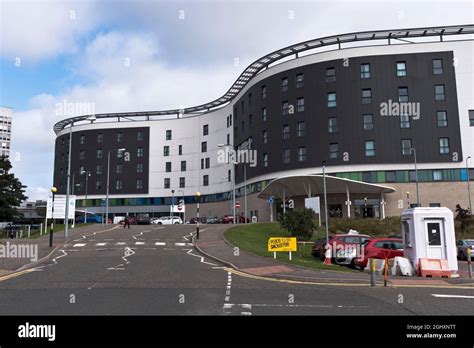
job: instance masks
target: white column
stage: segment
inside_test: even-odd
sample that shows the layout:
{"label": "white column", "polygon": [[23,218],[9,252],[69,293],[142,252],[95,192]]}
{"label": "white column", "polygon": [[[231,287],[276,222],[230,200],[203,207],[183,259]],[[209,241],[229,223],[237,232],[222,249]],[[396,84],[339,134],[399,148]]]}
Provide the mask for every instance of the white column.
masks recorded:
{"label": "white column", "polygon": [[348,185],[346,183],[346,203],[345,201],[347,208],[347,215],[349,219],[351,216],[351,207],[350,194]]}
{"label": "white column", "polygon": [[385,205],[386,203],[384,199],[384,194],[382,191],[381,196],[381,201],[380,205],[381,213],[381,219],[385,219]]}

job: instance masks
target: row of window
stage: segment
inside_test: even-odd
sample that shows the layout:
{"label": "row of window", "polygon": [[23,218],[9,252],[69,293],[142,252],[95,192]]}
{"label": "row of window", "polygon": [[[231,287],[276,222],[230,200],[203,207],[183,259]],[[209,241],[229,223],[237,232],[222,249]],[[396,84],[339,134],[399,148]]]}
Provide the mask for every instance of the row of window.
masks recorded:
{"label": "row of window", "polygon": [[[168,140],[172,140],[172,130],[166,130],[165,133],[165,138],[168,142]],[[209,125],[207,124],[205,125],[203,125],[203,136],[207,136],[209,133]]]}
{"label": "row of window", "polygon": [[[136,156],[138,158],[140,158],[144,156],[144,148],[142,147],[137,147]],[[102,159],[104,155],[104,150],[100,148],[96,150],[96,158],[98,159]],[[123,151],[120,149],[116,149],[115,151],[116,155],[115,153],[116,158],[122,158],[123,156]],[[79,160],[85,160],[85,150],[80,150],[79,153]],[[61,154],[61,158],[63,161],[64,157],[64,153]]]}
{"label": "row of window", "polygon": [[[120,143],[124,142],[124,133],[120,131],[116,133],[116,142]],[[136,136],[136,140],[140,142],[144,140],[144,132],[142,131],[137,131]],[[102,133],[97,133],[96,138],[96,142],[99,143],[103,143],[104,141],[104,134]],[[86,144],[86,135],[81,133],[80,138],[80,144],[82,145]],[[64,145],[65,141],[69,141],[69,137],[65,138],[64,136],[62,139],[62,145]]]}
{"label": "row of window", "polygon": [[[170,189],[171,187],[171,178],[164,178],[164,188],[166,189]],[[204,186],[209,186],[209,175],[203,175],[203,179],[202,184]],[[186,187],[185,182],[185,177],[180,177],[179,180],[179,188],[184,188]]]}
{"label": "row of window", "polygon": [[[123,181],[120,179],[116,180],[115,181],[115,186],[114,184],[115,190],[119,191],[123,189]],[[143,189],[144,186],[142,185],[144,184],[142,179],[137,179],[136,182],[136,189]],[[101,190],[103,186],[102,181],[100,180],[96,180],[95,183],[95,189],[97,190]],[[79,190],[81,190],[82,189],[82,185],[80,183],[79,186]]]}

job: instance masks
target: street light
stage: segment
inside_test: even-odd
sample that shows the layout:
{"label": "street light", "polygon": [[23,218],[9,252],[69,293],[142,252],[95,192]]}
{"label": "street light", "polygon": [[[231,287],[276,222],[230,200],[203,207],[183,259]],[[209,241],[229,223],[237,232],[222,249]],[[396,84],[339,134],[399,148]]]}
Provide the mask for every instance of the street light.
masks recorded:
{"label": "street light", "polygon": [[[112,150],[111,148],[108,152],[107,159],[107,174],[106,193],[106,213],[105,215],[106,225],[108,225],[109,205],[109,189],[110,169],[110,154]],[[119,148],[121,149],[117,149],[117,153],[121,153],[120,154],[126,151],[126,149],[124,148]]]}
{"label": "street light", "polygon": [[175,189],[171,190],[172,194],[171,209],[171,222],[174,223],[174,219],[173,221],[174,215],[174,196],[175,190],[173,190]]}
{"label": "street light", "polygon": [[195,195],[196,196],[197,204],[197,220],[196,235],[196,239],[199,239],[199,233],[200,215],[200,208],[199,203],[200,205],[200,198],[201,194],[198,190]]}
{"label": "street light", "polygon": [[[50,234],[49,247],[52,247],[53,245],[53,238],[54,220],[54,203],[55,193],[57,192],[57,188],[53,186],[51,189],[52,195],[51,213],[51,217]],[[66,222],[66,226],[67,224],[67,220],[65,220]]]}
{"label": "street light", "polygon": [[87,203],[88,185],[88,179],[91,175],[90,171],[84,171],[86,172],[82,172],[81,174],[85,173],[86,175],[85,196],[85,217],[84,222],[87,223]]}
{"label": "street light", "polygon": [[410,154],[413,153],[414,157],[415,173],[416,185],[417,203],[417,207],[419,207],[421,206],[420,202],[419,193],[419,184],[417,166],[417,162],[416,149],[412,147],[411,149],[410,147]]}
{"label": "street light", "polygon": [[471,159],[471,156],[468,156],[466,159],[466,163],[467,179],[468,197],[469,211],[472,215],[472,205],[470,191],[470,178],[469,171],[468,160]]}
{"label": "street light", "polygon": [[[327,199],[326,180],[325,167],[326,161],[322,161],[323,179],[323,186],[324,196],[325,216],[325,222],[326,242],[326,246],[328,249],[329,245],[329,241],[328,224],[329,224],[328,219],[328,212]],[[327,264],[331,264],[331,260],[332,254],[329,258],[325,257],[324,263]]]}
{"label": "street light", "polygon": [[[235,185],[235,174],[236,162],[234,161],[232,161],[232,167],[231,171],[232,171],[231,175],[232,185],[231,183],[232,189],[232,204],[233,220],[234,225],[236,222],[236,204]],[[218,147],[223,148],[221,147],[225,147],[232,146],[232,150],[233,149],[233,145],[231,144],[218,144]]]}

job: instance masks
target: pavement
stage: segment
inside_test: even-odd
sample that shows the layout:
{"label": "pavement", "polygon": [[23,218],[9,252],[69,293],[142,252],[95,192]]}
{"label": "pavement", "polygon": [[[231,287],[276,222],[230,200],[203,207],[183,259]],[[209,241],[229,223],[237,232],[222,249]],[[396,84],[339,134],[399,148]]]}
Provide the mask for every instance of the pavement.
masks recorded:
{"label": "pavement", "polygon": [[[241,251],[239,258],[224,260],[228,245],[218,241],[217,237],[229,226],[202,225],[199,239],[194,243],[206,253],[213,252],[212,258],[200,253],[191,243],[196,227],[191,225],[157,226],[134,226],[130,229],[96,226],[77,228],[68,240],[57,239],[57,247],[48,258],[15,272],[0,277],[0,315],[220,315],[224,316],[279,315],[442,315],[450,314],[471,315],[474,291],[468,286],[429,284],[418,287],[412,286],[368,287],[368,275],[310,270],[251,255]],[[343,282],[334,278],[345,277]],[[229,260],[235,267],[229,266]]]}

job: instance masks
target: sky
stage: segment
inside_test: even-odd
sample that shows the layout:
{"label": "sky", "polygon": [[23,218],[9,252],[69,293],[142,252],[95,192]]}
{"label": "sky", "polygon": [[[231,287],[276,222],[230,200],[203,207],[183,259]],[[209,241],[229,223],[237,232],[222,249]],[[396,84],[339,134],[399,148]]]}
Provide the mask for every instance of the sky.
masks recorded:
{"label": "sky", "polygon": [[53,124],[71,115],[58,112],[57,103],[94,103],[96,113],[157,110],[194,106],[216,99],[225,93],[247,65],[267,53],[302,41],[325,36],[358,31],[466,24],[474,23],[474,1],[407,1],[403,0],[391,1],[374,0],[368,1],[220,1],[86,0],[70,1],[48,0],[44,1],[0,0],[0,106],[13,107],[12,142],[12,170],[27,188],[26,192],[31,200],[46,198],[52,185],[55,135]]}

